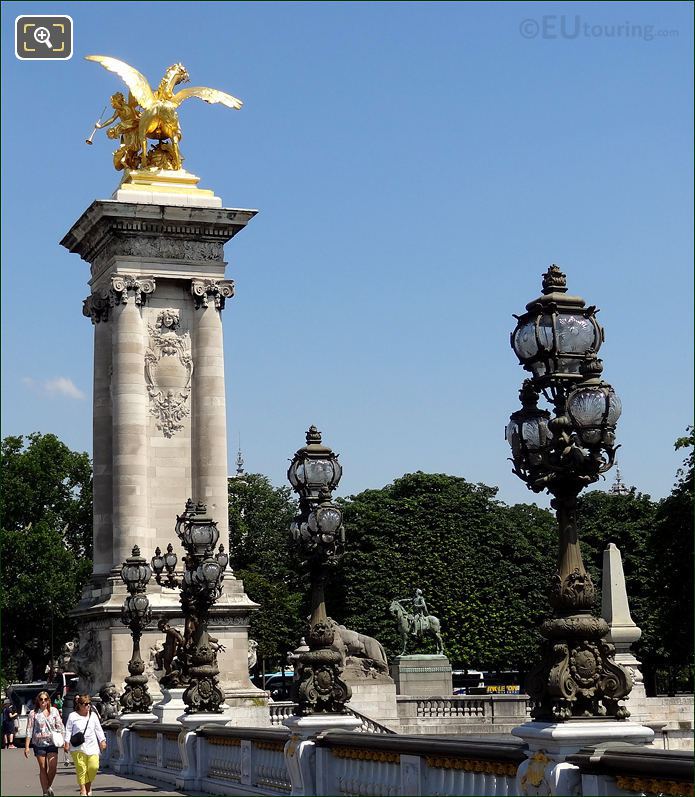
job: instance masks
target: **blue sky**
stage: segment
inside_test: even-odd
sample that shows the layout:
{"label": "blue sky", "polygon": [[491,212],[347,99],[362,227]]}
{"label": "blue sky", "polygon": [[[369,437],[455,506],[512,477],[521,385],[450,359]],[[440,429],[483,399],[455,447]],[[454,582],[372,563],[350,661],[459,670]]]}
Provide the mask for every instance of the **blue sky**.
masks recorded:
{"label": "blue sky", "polygon": [[[286,464],[311,422],[317,424],[344,464],[340,495],[380,486],[413,470],[450,473],[496,486],[507,503],[535,499],[511,473],[503,431],[524,374],[508,344],[514,314],[539,293],[541,275],[553,261],[567,271],[569,288],[600,308],[605,331],[604,375],[622,398],[624,410],[618,431],[623,479],[657,498],[669,493],[681,457],[672,444],[693,418],[692,4],[686,3],[259,3],[5,2],[2,6],[2,329],[2,434],[54,432],[74,448],[91,451],[92,328],[80,311],[87,292],[88,266],[57,243],[94,198],[109,198],[118,181],[104,134],[88,149],[83,141],[120,80],[82,56],[94,53],[122,58],[156,82],[170,63],[183,61],[195,85],[218,87],[245,100],[240,113],[190,100],[181,110],[185,164],[230,207],[259,208],[260,214],[225,250],[237,294],[224,313],[230,471],[239,434],[247,468],[284,484]],[[18,61],[14,54],[14,19],[19,14],[70,14],[74,21],[74,57],[68,61]]]}

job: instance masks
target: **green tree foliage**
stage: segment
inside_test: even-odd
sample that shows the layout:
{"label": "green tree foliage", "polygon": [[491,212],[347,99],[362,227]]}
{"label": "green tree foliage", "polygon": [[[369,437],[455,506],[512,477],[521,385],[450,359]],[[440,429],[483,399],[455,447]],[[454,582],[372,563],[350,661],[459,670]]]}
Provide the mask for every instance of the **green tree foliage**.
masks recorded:
{"label": "green tree foliage", "polygon": [[261,604],[261,609],[253,613],[249,635],[259,643],[258,655],[276,664],[285,658],[287,651],[295,648],[303,632],[307,586],[303,583],[297,555],[291,544],[289,526],[296,512],[296,504],[288,487],[274,488],[263,475],[249,474],[240,479],[229,479],[229,542],[232,566],[236,577],[243,580],[246,592],[251,599]]}
{"label": "green tree foliage", "polygon": [[62,532],[67,545],[77,556],[92,557],[92,467],[89,455],[72,451],[53,434],[34,433],[27,436],[14,436],[3,438],[1,445],[0,462],[2,469],[2,490],[0,496],[0,522],[6,530],[18,530],[43,521],[51,528]]}
{"label": "green tree foliage", "polygon": [[655,638],[653,584],[649,553],[650,541],[653,535],[658,505],[647,496],[633,490],[627,495],[613,494],[602,491],[591,491],[581,496],[578,501],[579,519],[579,533],[584,562],[598,588],[596,612],[600,614],[603,553],[609,543],[614,543],[621,553],[631,614],[635,622],[642,630],[642,636],[634,649],[646,669],[654,665],[654,653],[659,643]]}
{"label": "green tree foliage", "polygon": [[495,499],[496,488],[471,484],[464,479],[445,475],[417,473],[406,475],[381,490],[369,490],[342,502],[347,530],[346,554],[329,589],[329,613],[350,627],[380,639],[392,656],[401,651],[395,623],[388,611],[390,599],[411,597],[415,586],[424,590],[430,612],[440,618],[448,656],[454,661],[468,667],[496,669],[525,666],[535,658],[538,640],[536,626],[549,609],[546,594],[555,565],[557,540],[552,514],[530,505],[507,507]]}
{"label": "green tree foliage", "polygon": [[656,513],[654,529],[649,548],[649,559],[652,570],[652,599],[655,613],[654,636],[661,643],[654,655],[668,672],[668,691],[673,692],[677,687],[692,690],[694,652],[693,627],[693,520],[694,512],[693,497],[695,461],[695,433],[691,425],[686,436],[678,439],[675,444],[676,449],[689,449],[682,468],[677,472],[677,480],[670,495],[660,503]]}
{"label": "green tree foliage", "polygon": [[77,557],[66,547],[60,532],[44,521],[39,521],[27,529],[15,530],[0,528],[0,559],[2,563],[2,582],[0,586],[0,610],[2,614],[2,677],[5,682],[22,680],[27,663],[32,663],[34,673],[42,673],[51,656],[51,642],[56,656],[64,642],[72,638],[75,633],[75,623],[68,615],[78,602],[82,588],[91,574],[91,560]]}
{"label": "green tree foliage", "polygon": [[53,629],[53,647],[56,654],[62,644],[73,636],[76,626],[67,614],[75,605],[91,570],[92,528],[92,470],[88,454],[70,451],[55,435],[34,433],[25,438],[21,436],[7,437],[1,442],[2,490],[0,497],[0,560],[1,564],[0,607],[2,611],[2,677],[6,682],[22,678],[27,664],[31,661],[35,672],[42,672],[51,655],[51,624]]}

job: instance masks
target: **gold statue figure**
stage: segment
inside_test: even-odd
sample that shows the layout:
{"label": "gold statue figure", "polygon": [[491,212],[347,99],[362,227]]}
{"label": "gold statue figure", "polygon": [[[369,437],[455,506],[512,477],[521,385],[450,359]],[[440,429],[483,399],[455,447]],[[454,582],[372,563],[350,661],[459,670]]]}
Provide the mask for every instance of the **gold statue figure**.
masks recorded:
{"label": "gold statue figure", "polygon": [[[130,92],[128,102],[119,91],[110,98],[115,112],[109,120],[96,123],[95,130],[110,126],[118,119],[118,123],[107,131],[107,137],[120,140],[120,147],[114,154],[114,165],[117,170],[128,169],[143,170],[149,168],[169,170],[181,170],[183,160],[178,146],[182,136],[177,112],[178,106],[189,97],[197,97],[208,103],[219,103],[233,109],[242,109],[242,101],[224,92],[206,87],[192,87],[180,90],[174,95],[174,89],[178,84],[189,80],[188,72],[181,63],[174,64],[167,69],[157,89],[153,91],[145,77],[134,68],[115,58],[98,55],[88,55],[86,59],[99,63],[107,69],[117,74],[126,84]],[[158,144],[147,152],[148,139],[157,140]]]}

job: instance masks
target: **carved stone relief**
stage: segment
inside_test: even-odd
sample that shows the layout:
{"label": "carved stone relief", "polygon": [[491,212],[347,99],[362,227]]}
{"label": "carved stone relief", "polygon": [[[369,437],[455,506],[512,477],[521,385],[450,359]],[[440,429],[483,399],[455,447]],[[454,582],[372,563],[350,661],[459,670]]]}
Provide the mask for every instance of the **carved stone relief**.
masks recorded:
{"label": "carved stone relief", "polygon": [[102,268],[107,268],[114,258],[123,257],[136,257],[142,260],[151,260],[155,259],[210,262],[224,262],[223,241],[205,240],[188,240],[181,238],[151,237],[142,235],[128,236],[116,235],[103,247],[93,262],[93,273],[99,273]]}
{"label": "carved stone relief", "polygon": [[153,293],[155,289],[155,281],[153,277],[140,277],[136,278],[131,275],[111,275],[111,288],[108,294],[110,305],[126,304],[129,300],[129,293],[132,293],[135,304],[138,306],[145,304],[149,294]]}
{"label": "carved stone relief", "polygon": [[234,282],[230,280],[206,280],[192,279],[191,290],[193,295],[196,309],[207,308],[209,304],[210,300],[214,301],[214,306],[219,310],[224,309],[226,298],[231,298],[234,294]]}
{"label": "carved stone relief", "polygon": [[109,303],[107,299],[99,294],[93,293],[83,301],[83,315],[91,319],[92,323],[96,324],[100,322],[104,322],[108,320]]}
{"label": "carved stone relief", "polygon": [[180,318],[179,311],[174,309],[165,309],[158,314],[155,325],[148,325],[149,333],[149,345],[145,353],[145,375],[147,388],[150,399],[150,412],[157,420],[157,426],[168,439],[183,428],[183,420],[190,412],[191,381],[193,372],[190,337],[189,333],[180,331]]}

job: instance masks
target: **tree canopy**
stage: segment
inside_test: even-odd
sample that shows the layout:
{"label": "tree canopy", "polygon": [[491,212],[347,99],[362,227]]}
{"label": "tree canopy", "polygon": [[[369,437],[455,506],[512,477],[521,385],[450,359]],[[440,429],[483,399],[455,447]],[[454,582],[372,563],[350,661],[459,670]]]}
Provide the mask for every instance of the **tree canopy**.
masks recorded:
{"label": "tree canopy", "polygon": [[675,442],[676,450],[684,449],[688,451],[683,466],[678,470],[676,482],[670,495],[660,502],[656,512],[654,528],[648,549],[648,560],[652,569],[652,592],[654,608],[654,658],[658,664],[668,670],[668,691],[673,692],[678,686],[692,692],[694,647],[693,630],[693,568],[694,550],[693,541],[695,446],[695,431],[691,425],[684,436]]}
{"label": "tree canopy", "polygon": [[18,530],[43,521],[50,527],[63,533],[67,547],[79,556],[92,557],[92,466],[89,455],[71,450],[53,434],[34,433],[27,436],[11,436],[3,439],[0,448],[0,463],[2,470],[2,490],[0,494],[0,523],[6,530]]}
{"label": "tree canopy", "polygon": [[537,648],[537,624],[547,610],[546,590],[556,561],[554,523],[551,514],[533,505],[506,506],[496,499],[496,488],[468,483],[464,478],[420,472],[404,476],[381,490],[369,490],[343,501],[347,534],[346,552],[329,590],[329,612],[353,629],[378,637],[392,656],[400,651],[396,625],[388,610],[391,599],[411,598],[415,587],[423,590],[430,612],[440,619],[446,651],[451,660],[464,666],[496,669],[524,667]]}
{"label": "tree canopy", "polygon": [[88,454],[73,452],[54,435],[34,433],[25,438],[19,435],[2,439],[1,452],[3,487],[0,497],[0,559],[2,570],[0,589],[0,609],[2,613],[2,678],[6,681],[21,679],[28,664],[32,664],[35,673],[42,672],[51,655],[51,635],[55,654],[75,632],[75,624],[68,614],[78,601],[81,591],[91,572],[92,526],[92,470]]}
{"label": "tree canopy", "polygon": [[278,663],[285,658],[287,651],[295,648],[303,631],[307,588],[303,581],[296,552],[291,544],[289,526],[296,512],[296,502],[292,499],[290,487],[274,488],[266,477],[258,474],[247,474],[241,479],[235,478],[229,479],[229,541],[232,565],[236,577],[243,580],[246,593],[262,607],[252,614],[249,634],[258,644],[258,655]]}

